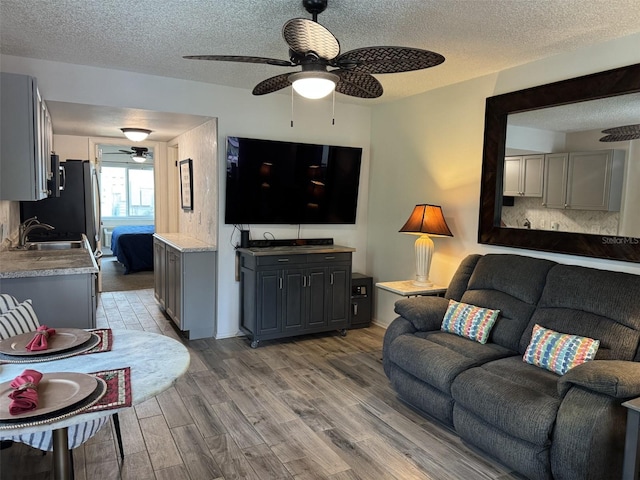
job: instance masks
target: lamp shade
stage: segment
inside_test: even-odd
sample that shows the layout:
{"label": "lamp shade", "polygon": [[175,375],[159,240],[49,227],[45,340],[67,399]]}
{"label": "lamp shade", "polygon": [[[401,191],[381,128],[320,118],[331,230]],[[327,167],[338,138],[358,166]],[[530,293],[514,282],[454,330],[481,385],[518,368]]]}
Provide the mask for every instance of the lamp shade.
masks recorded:
{"label": "lamp shade", "polygon": [[121,130],[126,137],[130,140],[136,142],[142,141],[147,138],[147,137],[152,131],[147,129],[135,128],[121,128]]}
{"label": "lamp shade", "polygon": [[295,73],[288,76],[293,88],[299,95],[309,99],[317,99],[322,98],[330,94],[334,89],[339,79],[338,75],[327,72],[317,71]]}
{"label": "lamp shade", "polygon": [[399,231],[403,233],[417,234],[419,235],[426,234],[430,236],[445,236],[454,237],[445,220],[440,206],[425,204],[418,204],[414,209],[409,218]]}

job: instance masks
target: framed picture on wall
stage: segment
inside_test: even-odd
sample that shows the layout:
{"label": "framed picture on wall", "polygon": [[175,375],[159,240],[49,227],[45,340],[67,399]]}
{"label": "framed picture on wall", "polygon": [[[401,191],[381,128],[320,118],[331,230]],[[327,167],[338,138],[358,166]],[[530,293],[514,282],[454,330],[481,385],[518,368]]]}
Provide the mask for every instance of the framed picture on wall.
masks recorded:
{"label": "framed picture on wall", "polygon": [[187,159],[179,162],[180,185],[181,199],[181,206],[183,210],[193,210],[193,192],[192,159]]}

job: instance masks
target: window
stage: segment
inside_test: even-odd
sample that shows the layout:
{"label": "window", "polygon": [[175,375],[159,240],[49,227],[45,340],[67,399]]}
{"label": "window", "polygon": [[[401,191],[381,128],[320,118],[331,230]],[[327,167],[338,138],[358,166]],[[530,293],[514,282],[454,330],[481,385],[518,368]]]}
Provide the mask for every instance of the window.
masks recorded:
{"label": "window", "polygon": [[154,171],[152,165],[145,165],[102,162],[100,178],[102,218],[111,218],[154,219]]}

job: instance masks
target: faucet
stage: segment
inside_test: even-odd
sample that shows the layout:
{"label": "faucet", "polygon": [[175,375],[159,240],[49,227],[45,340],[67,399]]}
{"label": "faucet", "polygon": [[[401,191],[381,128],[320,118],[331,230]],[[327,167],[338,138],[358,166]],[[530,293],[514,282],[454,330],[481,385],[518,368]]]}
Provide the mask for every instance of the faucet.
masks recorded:
{"label": "faucet", "polygon": [[23,249],[25,248],[28,234],[33,230],[40,228],[47,230],[52,230],[56,227],[51,226],[51,225],[39,222],[36,216],[28,219],[21,223],[19,227],[19,231],[18,248]]}

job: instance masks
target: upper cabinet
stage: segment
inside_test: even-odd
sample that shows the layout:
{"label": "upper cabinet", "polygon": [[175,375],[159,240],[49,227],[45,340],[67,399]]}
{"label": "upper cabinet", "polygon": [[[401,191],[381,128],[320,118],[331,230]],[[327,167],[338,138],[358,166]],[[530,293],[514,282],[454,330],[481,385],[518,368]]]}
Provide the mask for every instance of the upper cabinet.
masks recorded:
{"label": "upper cabinet", "polygon": [[550,208],[610,211],[620,211],[624,172],[625,152],[620,150],[599,150],[597,151],[547,154],[545,160],[543,205]]}
{"label": "upper cabinet", "polygon": [[535,155],[513,156],[505,158],[504,173],[503,195],[508,196],[542,197],[543,193],[543,186],[544,154],[537,154]]}
{"label": "upper cabinet", "polygon": [[39,200],[48,197],[47,181],[50,174],[50,157],[53,147],[53,135],[51,119],[45,103],[39,94],[36,78],[28,76],[1,72],[0,77],[0,158],[0,200]]}

